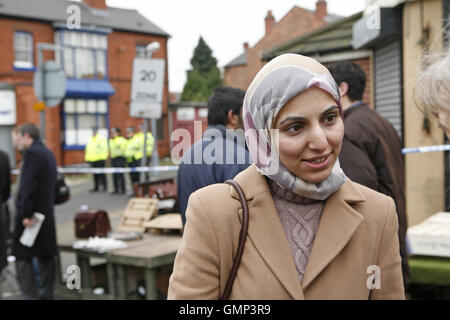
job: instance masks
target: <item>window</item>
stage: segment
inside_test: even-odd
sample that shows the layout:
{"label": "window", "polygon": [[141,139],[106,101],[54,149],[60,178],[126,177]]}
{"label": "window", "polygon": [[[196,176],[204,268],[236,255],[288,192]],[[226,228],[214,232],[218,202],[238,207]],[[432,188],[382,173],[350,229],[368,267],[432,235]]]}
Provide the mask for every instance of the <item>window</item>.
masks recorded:
{"label": "window", "polygon": [[107,76],[106,53],[107,55],[107,35],[88,32],[71,31],[65,30],[63,31],[57,31],[55,34],[56,43],[61,44],[64,48],[63,55],[58,58],[63,60],[59,62],[63,65],[66,74],[69,78],[88,79],[105,79]]}
{"label": "window", "polygon": [[85,146],[87,142],[92,135],[92,127],[97,126],[99,129],[99,133],[105,137],[108,137],[108,109],[106,100],[82,99],[66,99],[64,102],[64,143],[66,147],[81,147]]}
{"label": "window", "polygon": [[14,67],[19,68],[23,68],[28,69],[33,68],[33,38],[32,34],[27,32],[17,31],[14,34],[14,54],[15,58],[14,63]]}
{"label": "window", "polygon": [[139,44],[136,48],[136,57],[139,58],[146,58],[146,46],[140,45]]}

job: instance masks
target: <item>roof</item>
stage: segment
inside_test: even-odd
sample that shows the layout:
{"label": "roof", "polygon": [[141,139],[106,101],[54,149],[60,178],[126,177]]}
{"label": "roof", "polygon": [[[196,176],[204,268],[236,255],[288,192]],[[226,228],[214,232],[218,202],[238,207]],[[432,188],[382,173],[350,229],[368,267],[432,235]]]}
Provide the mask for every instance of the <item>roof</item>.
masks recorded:
{"label": "roof", "polygon": [[270,60],[279,55],[286,53],[293,53],[307,55],[342,51],[347,50],[353,50],[351,42],[352,40],[352,36],[353,24],[357,22],[362,16],[362,11],[349,17],[343,18],[338,20],[333,23],[328,24],[320,28],[289,41],[269,50],[263,51],[263,60]]}
{"label": "roof", "polygon": [[[231,67],[245,65],[247,64],[247,61],[246,52],[242,52],[242,53],[227,64],[223,67]],[[333,23],[338,20],[339,20],[343,17],[342,16],[334,14],[328,14],[325,18],[324,16],[324,21],[328,23]],[[292,7],[294,8],[296,7],[314,14],[315,11],[301,7],[297,6]]]}
{"label": "roof", "polygon": [[81,15],[81,25],[92,25],[126,31],[170,37],[170,35],[138,12],[137,10],[124,9],[109,7],[105,10],[92,8],[85,3],[65,0],[0,0],[0,16],[8,16],[52,22],[65,22],[69,15],[66,11],[70,5],[75,5],[79,6]]}
{"label": "roof", "polygon": [[242,65],[246,65],[247,63],[247,56],[246,52],[244,52],[239,55],[239,56],[235,58],[230,62],[224,66],[225,68],[228,67],[238,66]]}

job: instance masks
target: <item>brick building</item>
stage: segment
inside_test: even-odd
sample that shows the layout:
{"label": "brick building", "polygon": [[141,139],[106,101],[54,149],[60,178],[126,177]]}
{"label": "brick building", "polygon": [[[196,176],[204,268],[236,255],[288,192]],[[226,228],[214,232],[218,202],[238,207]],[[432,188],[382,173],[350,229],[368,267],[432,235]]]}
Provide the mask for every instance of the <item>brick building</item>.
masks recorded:
{"label": "brick building", "polygon": [[336,20],[340,18],[338,15],[328,14],[327,7],[327,2],[324,0],[318,0],[314,11],[295,6],[280,20],[276,22],[271,10],[269,10],[264,20],[265,24],[265,35],[251,48],[248,43],[244,43],[244,52],[224,66],[224,84],[246,90],[257,73],[265,63],[262,59],[261,53],[285,42],[298,37],[302,35]]}
{"label": "brick building", "polygon": [[330,65],[336,62],[349,60],[360,66],[366,75],[366,87],[363,96],[363,102],[372,107],[373,107],[373,80],[372,51],[367,49],[355,50],[352,46],[352,32],[354,24],[362,17],[362,11],[351,16],[335,21],[303,35],[261,53],[263,61],[268,61],[279,55],[286,53],[294,53],[312,57],[326,66]]}
{"label": "brick building", "polygon": [[[133,58],[145,56],[145,47],[150,43],[156,41],[160,44],[160,49],[153,53],[153,58],[165,59],[165,78],[163,98],[163,118],[158,121],[158,151],[161,157],[169,152],[168,111],[168,84],[167,43],[169,35],[135,10],[130,10],[107,7],[105,0],[86,0],[79,2],[60,0],[0,0],[0,46],[4,49],[0,50],[0,138],[3,147],[14,159],[17,154],[13,150],[10,140],[10,132],[15,125],[29,122],[33,122],[39,125],[39,113],[34,110],[34,105],[38,102],[33,89],[33,77],[37,67],[37,43],[53,43],[64,47],[63,51],[55,54],[48,51],[44,53],[44,60],[54,59],[61,64],[67,77],[66,88],[66,97],[60,105],[52,108],[46,108],[45,114],[46,124],[46,143],[55,155],[58,165],[67,165],[84,162],[84,146],[90,136],[91,127],[95,125],[101,127],[101,133],[107,136],[109,127],[119,127],[124,131],[127,126],[139,126],[144,120],[129,117],[132,70]],[[79,10],[80,28],[69,29],[68,19],[73,11],[69,7],[75,5]],[[8,115],[8,119],[1,116]]]}

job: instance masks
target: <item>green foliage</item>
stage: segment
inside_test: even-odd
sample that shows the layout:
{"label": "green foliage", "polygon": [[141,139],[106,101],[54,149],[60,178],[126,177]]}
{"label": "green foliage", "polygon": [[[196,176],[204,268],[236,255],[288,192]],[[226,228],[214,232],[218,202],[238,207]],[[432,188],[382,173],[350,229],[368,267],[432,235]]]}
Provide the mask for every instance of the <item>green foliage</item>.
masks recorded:
{"label": "green foliage", "polygon": [[217,66],[217,60],[212,56],[212,52],[201,36],[197,46],[194,50],[194,54],[191,60],[192,70],[187,71],[187,81],[184,87],[180,100],[183,101],[207,101],[210,96],[216,87],[220,85],[222,82],[220,71]]}

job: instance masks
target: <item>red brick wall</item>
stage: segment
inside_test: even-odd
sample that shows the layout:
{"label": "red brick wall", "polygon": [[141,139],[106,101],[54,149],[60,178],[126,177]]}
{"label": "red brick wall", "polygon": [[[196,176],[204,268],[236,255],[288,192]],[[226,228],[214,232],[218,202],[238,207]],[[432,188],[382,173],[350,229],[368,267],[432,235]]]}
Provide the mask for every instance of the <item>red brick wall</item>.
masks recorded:
{"label": "red brick wall", "polygon": [[[173,130],[180,129],[186,129],[190,134],[191,139],[189,145],[192,146],[196,142],[201,139],[203,134],[208,126],[208,122],[207,118],[199,117],[199,110],[208,107],[195,107],[195,119],[188,121],[181,121],[177,119],[177,113],[176,109],[171,112]],[[196,133],[194,129],[194,121],[202,121],[202,130],[200,134]],[[185,144],[187,142],[183,140],[173,141],[173,147],[182,142]],[[181,154],[174,155],[182,157],[184,152],[179,152]]]}
{"label": "red brick wall", "polygon": [[354,63],[360,66],[366,75],[366,85],[365,90],[363,96],[363,102],[372,108],[373,108],[372,102],[371,100],[373,81],[373,77],[370,59],[368,58],[364,59],[352,60]]}
{"label": "red brick wall", "polygon": [[[116,92],[109,100],[109,118],[111,127],[116,126],[124,130],[129,126],[137,127],[142,123],[141,119],[130,118],[129,111],[131,88],[132,65],[136,52],[136,45],[145,45],[153,41],[158,41],[162,47],[154,53],[154,58],[166,59],[166,70],[163,101],[163,115],[165,123],[165,141],[158,141],[158,150],[160,157],[169,154],[168,110],[167,111],[168,96],[167,38],[126,32],[115,31],[108,36],[108,70],[109,80]],[[5,82],[15,85],[17,110],[17,124],[32,122],[40,126],[39,113],[32,108],[37,101],[33,88],[34,71],[17,71],[13,69],[14,55],[13,35],[15,31],[25,31],[33,34],[34,46],[34,63],[37,64],[37,51],[36,46],[37,42],[54,43],[54,31],[50,23],[32,21],[21,19],[2,18],[0,20],[0,48],[4,48],[0,53],[0,82]],[[63,151],[61,147],[61,132],[62,128],[61,111],[61,105],[53,108],[46,108],[46,144],[54,154],[59,165],[66,165],[84,162],[84,150],[69,150]],[[53,52],[44,52],[44,60],[54,59]]]}
{"label": "red brick wall", "polygon": [[[373,108],[371,97],[372,97],[373,75],[372,73],[371,62],[370,58],[362,58],[364,59],[360,59],[350,60],[359,66],[364,72],[366,76],[366,85],[365,90],[363,94],[363,102],[372,108]],[[325,66],[329,66],[335,62],[330,62],[328,63],[324,63]]]}
{"label": "red brick wall", "polygon": [[247,90],[249,84],[248,81],[248,70],[247,66],[243,65],[242,66],[238,66],[228,67],[225,68],[224,76],[224,80],[223,81],[225,85],[229,85],[243,90]]}
{"label": "red brick wall", "polygon": [[84,2],[90,6],[90,7],[100,9],[107,9],[106,2],[106,0],[83,0],[83,2]]}
{"label": "red brick wall", "polygon": [[[0,20],[0,48],[4,48],[0,52],[0,82],[6,82],[14,85],[16,94],[17,118],[17,124],[22,124],[30,122],[40,126],[40,120],[39,113],[33,109],[34,104],[38,102],[33,89],[33,71],[17,71],[13,69],[14,57],[14,31],[24,31],[32,34],[34,43],[34,66],[37,67],[37,53],[36,44],[39,42],[54,43],[54,37],[53,29],[50,24],[41,22],[15,19],[2,18]],[[61,163],[60,133],[60,106],[53,108],[47,108],[45,112],[46,124],[46,143],[49,148],[54,154],[58,162]],[[53,59],[53,53],[46,51],[44,55],[45,60]]]}
{"label": "red brick wall", "polygon": [[262,67],[265,63],[261,61],[261,55],[262,51],[270,49],[287,41],[298,37],[326,24],[325,20],[316,20],[315,13],[299,7],[295,5],[283,18],[270,28],[272,30],[262,38],[251,48],[247,51],[247,66],[228,67],[225,71],[224,83],[228,85],[237,87],[246,90],[256,74]]}

